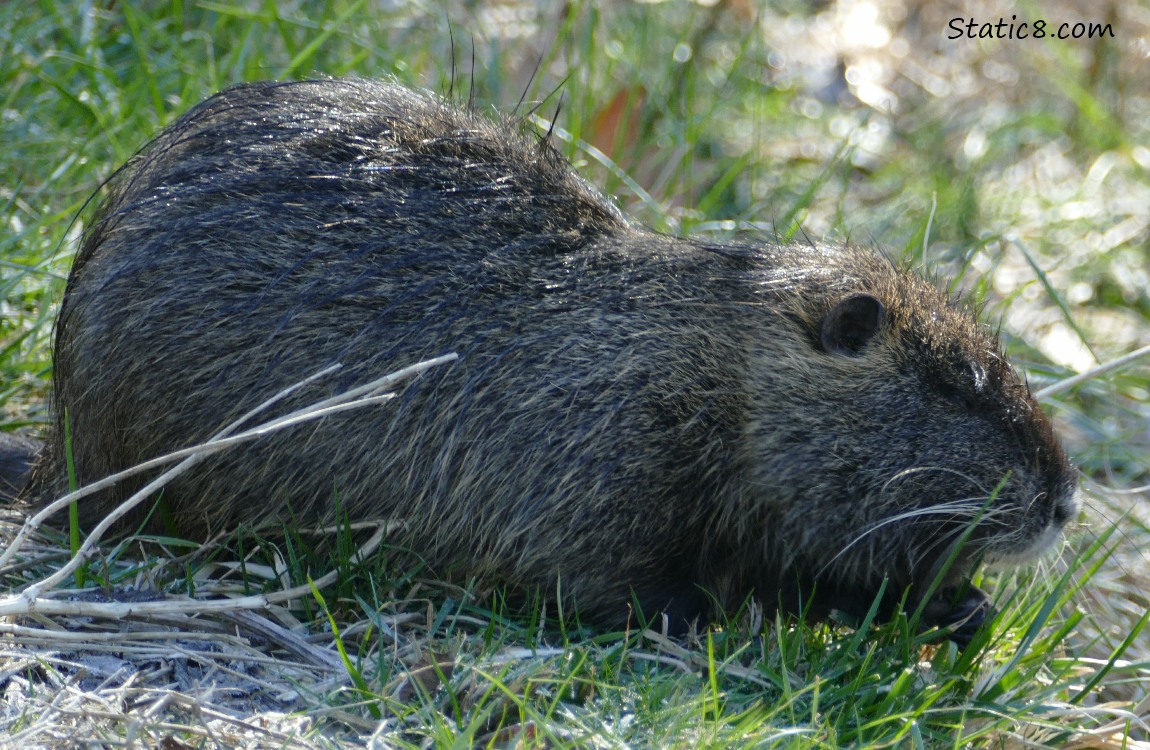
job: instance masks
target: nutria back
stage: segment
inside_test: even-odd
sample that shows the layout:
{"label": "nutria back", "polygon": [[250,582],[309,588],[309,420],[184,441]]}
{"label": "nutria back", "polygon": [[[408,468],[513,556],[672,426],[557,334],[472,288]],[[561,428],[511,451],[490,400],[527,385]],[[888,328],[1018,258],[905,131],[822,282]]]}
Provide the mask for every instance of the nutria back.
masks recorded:
{"label": "nutria back", "polygon": [[[155,456],[203,441],[269,396],[334,362],[343,368],[285,401],[284,412],[432,356],[457,351],[459,359],[407,383],[389,405],[325,417],[211,458],[163,492],[178,533],[196,538],[242,526],[330,522],[338,510],[353,518],[402,521],[392,541],[419,554],[437,575],[525,590],[556,587],[585,621],[613,625],[626,621],[630,604],[681,621],[757,595],[770,604],[865,612],[886,577],[892,591],[924,590],[961,537],[970,535],[948,580],[963,581],[981,559],[1020,560],[1050,545],[1075,511],[1073,472],[1040,409],[984,327],[930,283],[865,249],[803,244],[726,245],[665,237],[631,223],[575,174],[544,138],[391,83],[357,79],[241,85],[203,102],[162,134],[121,170],[76,259],[55,333],[56,414],[69,416],[77,476],[86,483]],[[38,476],[56,494],[63,488],[62,423]],[[90,526],[138,485],[82,500],[82,516]]]}

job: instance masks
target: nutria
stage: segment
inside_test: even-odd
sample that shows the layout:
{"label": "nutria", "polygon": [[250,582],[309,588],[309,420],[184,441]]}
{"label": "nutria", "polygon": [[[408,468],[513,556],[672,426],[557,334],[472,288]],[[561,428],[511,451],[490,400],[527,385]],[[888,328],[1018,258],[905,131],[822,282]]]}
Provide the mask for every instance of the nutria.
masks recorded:
{"label": "nutria", "polygon": [[[202,441],[272,394],[334,362],[344,369],[289,398],[284,411],[435,355],[456,351],[460,358],[402,386],[390,404],[310,422],[212,458],[163,491],[174,530],[193,539],[243,526],[331,521],[337,508],[350,518],[402,520],[391,541],[415,552],[439,575],[525,591],[557,589],[585,623],[619,626],[637,609],[666,614],[674,626],[756,596],[772,607],[865,614],[886,578],[888,601],[926,591],[947,557],[956,557],[942,589],[959,588],[980,562],[1022,560],[1051,545],[1075,511],[1075,475],[1039,406],[974,315],[930,283],[878,253],[852,246],[767,242],[751,246],[666,237],[632,223],[572,171],[544,136],[396,84],[360,79],[240,85],[198,104],[118,172],[75,260],[56,328],[54,398],[58,424],[34,482],[49,497],[64,489],[63,418],[68,415],[77,477],[87,483],[154,456]],[[977,591],[956,601],[926,602],[928,615],[946,624],[983,609]],[[81,519],[90,526],[137,485],[81,500]]]}

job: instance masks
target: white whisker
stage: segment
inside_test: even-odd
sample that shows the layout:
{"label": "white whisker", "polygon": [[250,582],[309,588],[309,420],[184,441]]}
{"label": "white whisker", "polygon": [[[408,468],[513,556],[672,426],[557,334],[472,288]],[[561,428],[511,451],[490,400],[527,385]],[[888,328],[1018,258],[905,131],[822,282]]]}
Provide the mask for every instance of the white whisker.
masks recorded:
{"label": "white whisker", "polygon": [[927,466],[921,466],[919,467],[912,467],[898,472],[885,482],[881,488],[881,492],[885,493],[894,482],[914,475],[931,472],[949,473],[967,480],[981,492],[981,494],[989,495],[990,491],[985,488],[978,480],[965,473],[949,467]]}

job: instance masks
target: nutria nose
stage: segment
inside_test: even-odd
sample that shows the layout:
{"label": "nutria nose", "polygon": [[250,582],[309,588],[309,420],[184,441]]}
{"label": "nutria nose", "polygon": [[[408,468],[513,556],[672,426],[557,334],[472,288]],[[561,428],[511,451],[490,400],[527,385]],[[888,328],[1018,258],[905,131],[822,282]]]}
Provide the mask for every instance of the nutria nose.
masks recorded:
{"label": "nutria nose", "polygon": [[1057,528],[1063,527],[1077,515],[1079,508],[1078,493],[1075,480],[1071,479],[1051,491],[1055,500],[1053,504],[1053,522]]}
{"label": "nutria nose", "polygon": [[1060,527],[1064,526],[1076,515],[1077,509],[1077,504],[1072,497],[1065,502],[1057,503],[1054,510],[1054,521],[1056,525]]}

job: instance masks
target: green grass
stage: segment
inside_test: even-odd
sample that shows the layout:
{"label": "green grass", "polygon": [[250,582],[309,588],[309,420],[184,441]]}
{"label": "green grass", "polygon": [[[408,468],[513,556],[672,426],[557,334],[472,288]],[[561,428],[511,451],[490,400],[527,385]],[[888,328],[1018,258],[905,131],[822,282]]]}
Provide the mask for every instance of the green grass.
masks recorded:
{"label": "green grass", "polygon": [[[466,99],[548,121],[558,112],[556,142],[590,180],[616,196],[625,210],[660,231],[728,235],[752,227],[769,237],[828,236],[877,246],[922,262],[929,271],[969,291],[1001,327],[1008,351],[1036,386],[1048,385],[1097,359],[1105,361],[1150,340],[1149,98],[1141,62],[1123,41],[985,45],[937,42],[945,24],[924,13],[904,55],[856,49],[849,60],[899,72],[879,81],[898,97],[894,111],[852,97],[813,52],[831,33],[802,32],[810,4],[779,1],[749,17],[753,5],[574,3],[536,11],[527,5],[233,2],[62,3],[29,0],[0,4],[0,398],[6,428],[36,431],[47,422],[51,326],[90,194],[161,126],[221,87],[244,80],[351,74],[390,77]],[[313,630],[339,642],[347,679],[334,688],[302,687],[293,709],[316,717],[316,744],[360,743],[369,735],[396,747],[820,747],[1001,747],[1021,737],[1054,746],[1119,719],[1150,691],[1150,634],[1146,629],[1146,522],[1134,515],[1116,532],[1095,521],[1058,565],[992,577],[1001,615],[980,641],[961,653],[952,643],[929,644],[899,621],[857,631],[840,626],[784,621],[752,608],[684,643],[638,632],[606,634],[573,629],[543,603],[525,613],[506,610],[373,557],[369,565],[352,564],[349,541],[322,555],[304,545],[259,546],[250,560],[281,564],[296,585],[337,566],[338,582],[290,610]],[[1084,475],[1108,488],[1150,481],[1150,371],[1144,363],[1058,395],[1049,404]],[[193,574],[214,561],[197,558],[155,577],[174,591],[198,591]],[[1098,491],[1089,502],[1096,515],[1117,519],[1130,497]],[[123,549],[105,561],[123,582],[152,569],[154,558],[135,569]],[[1115,23],[1124,40],[1146,33],[1146,20],[1130,10]],[[1149,737],[1135,716],[1127,726],[1132,738]],[[1055,6],[1031,12],[1053,18],[1074,8]]]}

